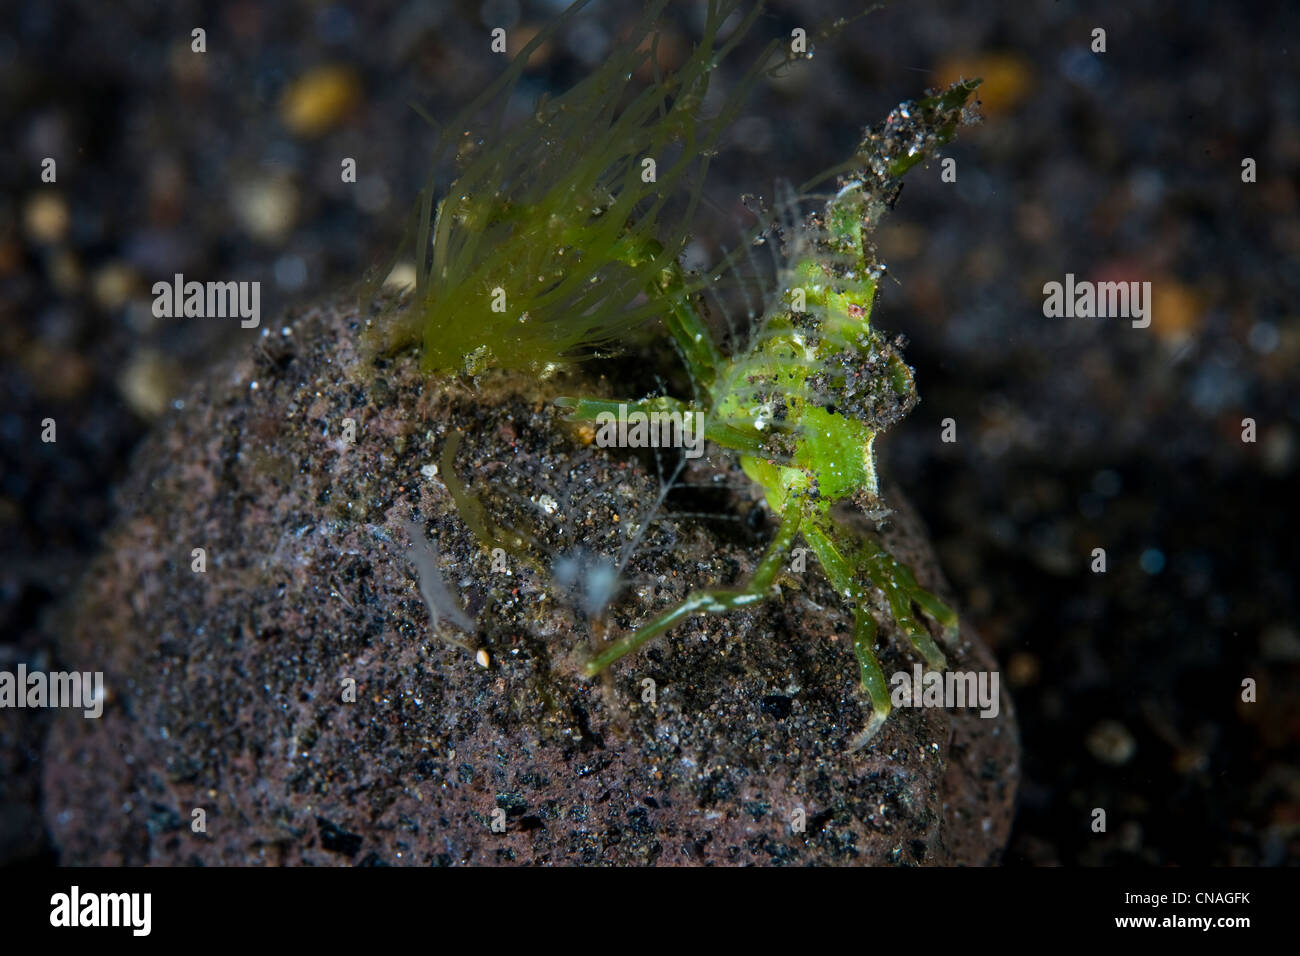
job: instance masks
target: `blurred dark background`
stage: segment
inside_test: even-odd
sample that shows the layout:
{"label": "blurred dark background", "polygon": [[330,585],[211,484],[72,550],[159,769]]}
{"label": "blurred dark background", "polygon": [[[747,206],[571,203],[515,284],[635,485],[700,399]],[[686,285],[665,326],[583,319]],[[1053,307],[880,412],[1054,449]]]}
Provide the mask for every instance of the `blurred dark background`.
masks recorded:
{"label": "blurred dark background", "polygon": [[[1019,812],[1007,864],[1294,864],[1300,860],[1300,644],[1296,592],[1300,330],[1300,90],[1295,52],[1299,14],[1286,4],[1155,2],[978,4],[916,0],[875,11],[817,47],[812,61],[758,90],[716,167],[711,195],[722,211],[737,210],[741,191],[768,192],[775,176],[799,182],[848,155],[861,131],[901,101],[962,75],[981,75],[985,122],[951,147],[959,178],[943,184],[937,164],[913,172],[878,242],[889,271],[875,323],[908,336],[923,404],[880,445],[888,474],[925,515],[964,611],[995,650],[1019,710],[1025,748]],[[0,670],[56,664],[48,611],[71,590],[114,512],[113,492],[139,439],[223,347],[231,324],[154,319],[150,285],[173,276],[261,280],[263,321],[368,274],[383,278],[426,170],[433,134],[412,103],[444,120],[502,69],[487,32],[504,26],[513,52],[561,2],[173,3],[5,2],[0,23],[0,546]],[[0,710],[0,862],[56,862],[39,817],[40,712]],[[511,108],[574,82],[635,16],[636,5],[605,0],[539,53]],[[1081,279],[1151,281],[1156,301],[1149,329],[1114,319],[1045,319],[1042,286],[1071,272]],[[856,5],[774,2],[756,38],[815,28]],[[675,3],[661,45],[667,66],[693,41],[703,7]],[[711,249],[734,227],[723,214],[699,238]],[[340,182],[341,158],[357,159],[358,183]],[[58,443],[39,441],[44,417],[58,421]],[[57,183],[40,182],[42,158],[57,159]],[[1090,831],[1092,808],[1107,809],[1107,833]],[[958,441],[940,442],[940,421],[956,419]],[[1107,549],[1107,573],[1089,571],[1095,547]],[[1241,702],[1242,679],[1258,681],[1258,702]],[[206,29],[206,54],[190,51],[194,28]],[[1106,53],[1091,52],[1093,29],[1106,30]],[[1257,441],[1242,442],[1242,418],[1256,421]],[[1242,159],[1255,159],[1257,181],[1242,182]]]}

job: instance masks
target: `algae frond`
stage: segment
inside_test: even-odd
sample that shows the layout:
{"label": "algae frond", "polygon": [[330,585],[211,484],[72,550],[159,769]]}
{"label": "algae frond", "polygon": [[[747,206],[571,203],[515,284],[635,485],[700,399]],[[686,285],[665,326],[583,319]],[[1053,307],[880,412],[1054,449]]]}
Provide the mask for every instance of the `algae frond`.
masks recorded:
{"label": "algae frond", "polygon": [[[662,316],[665,303],[655,290],[681,292],[693,279],[683,276],[677,261],[688,240],[709,161],[756,78],[784,63],[779,40],[771,42],[716,107],[705,103],[713,72],[741,41],[762,12],[762,5],[726,0],[709,2],[700,41],[676,70],[660,72],[657,23],[667,7],[666,0],[650,2],[635,27],[615,45],[607,60],[567,92],[539,103],[533,116],[513,129],[503,129],[504,102],[536,49],[589,2],[579,0],[529,43],[500,78],[442,131],[434,158],[434,176],[422,195],[415,238],[418,281],[413,304],[377,329],[384,350],[422,343],[425,370],[478,372],[492,366],[535,371],[616,348],[630,332]],[[451,180],[437,178],[454,151],[456,172]],[[469,131],[483,112],[492,116],[485,130]]]}

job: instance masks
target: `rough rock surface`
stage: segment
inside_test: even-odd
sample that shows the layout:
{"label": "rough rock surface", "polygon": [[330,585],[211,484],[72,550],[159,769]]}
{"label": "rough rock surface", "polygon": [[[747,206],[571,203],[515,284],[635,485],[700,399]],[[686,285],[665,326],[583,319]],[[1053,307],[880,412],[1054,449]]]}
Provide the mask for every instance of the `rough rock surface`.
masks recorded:
{"label": "rough rock surface", "polygon": [[[693,619],[614,667],[606,680],[581,680],[576,668],[596,631],[545,570],[568,554],[614,554],[647,519],[660,487],[650,462],[596,449],[559,421],[547,398],[603,385],[496,378],[470,384],[427,380],[413,355],[374,361],[357,344],[367,318],[338,298],[265,332],[256,347],[222,364],[143,446],[121,495],[123,514],[64,618],[61,666],[104,671],[109,700],[99,721],[61,713],[48,738],[43,781],[48,826],[65,863],[349,864],[576,863],[635,864],[983,864],[997,861],[1009,830],[1020,755],[1014,717],[1005,692],[997,719],[980,719],[974,710],[898,709],[869,748],[850,754],[845,745],[866,722],[850,640],[852,620],[809,555],[807,571],[781,577],[780,597],[743,612]],[[693,470],[633,552],[605,626],[616,635],[699,586],[743,582],[773,529],[736,468],[719,461]],[[438,638],[420,595],[401,522],[412,514],[438,544],[448,585],[480,625],[469,650]],[[459,515],[435,465],[452,431],[463,433],[454,468],[488,509],[535,540],[536,567],[512,555],[502,573]],[[922,529],[903,506],[886,537],[924,586],[946,593]],[[996,670],[989,651],[964,627],[951,669]],[[887,618],[881,618],[886,673],[913,668]],[[734,521],[675,515],[684,509],[730,513]],[[206,571],[192,570],[194,548],[205,549]],[[356,444],[342,440],[347,418],[355,422]],[[474,662],[479,647],[491,655],[488,669]],[[207,832],[193,832],[201,808]]]}

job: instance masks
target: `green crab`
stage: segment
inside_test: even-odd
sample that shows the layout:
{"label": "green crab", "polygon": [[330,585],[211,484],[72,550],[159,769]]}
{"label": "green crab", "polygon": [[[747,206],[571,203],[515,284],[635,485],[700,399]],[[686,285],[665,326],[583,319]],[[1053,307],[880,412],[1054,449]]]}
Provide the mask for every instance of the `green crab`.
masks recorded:
{"label": "green crab", "polygon": [[664,397],[628,402],[590,398],[559,398],[570,422],[589,422],[618,410],[703,416],[705,439],[740,454],[741,468],[760,488],[779,525],[750,580],[743,587],[701,590],[598,652],[586,662],[585,673],[592,677],[693,615],[725,613],[769,599],[779,570],[800,536],[817,556],[831,583],[855,611],[854,643],[862,688],[871,703],[872,717],[850,744],[855,750],[874,738],[892,709],[889,687],[874,650],[879,632],[873,609],[881,603],[931,670],[944,668],[945,656],[914,608],[938,624],[947,643],[955,638],[959,622],[953,610],[917,583],[911,570],[889,554],[877,537],[834,514],[845,503],[871,514],[882,514],[873,449],[875,436],[903,417],[917,401],[911,369],[869,321],[882,269],[875,264],[867,237],[897,195],[899,177],[949,139],[966,115],[967,101],[979,81],[967,81],[921,101],[901,104],[880,127],[869,130],[832,199],[779,236],[784,245],[779,294],[770,301],[749,347],[729,357],[723,355],[691,301],[679,268],[664,269],[656,292],[669,304],[666,321],[697,396],[692,403]]}

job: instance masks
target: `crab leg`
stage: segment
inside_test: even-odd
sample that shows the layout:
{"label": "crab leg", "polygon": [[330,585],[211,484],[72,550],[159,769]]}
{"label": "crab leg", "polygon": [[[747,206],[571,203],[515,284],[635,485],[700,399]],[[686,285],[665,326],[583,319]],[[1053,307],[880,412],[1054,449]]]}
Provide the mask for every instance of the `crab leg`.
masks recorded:
{"label": "crab leg", "polygon": [[849,750],[857,750],[870,741],[884,724],[891,711],[891,701],[887,681],[873,650],[877,633],[877,626],[867,603],[863,601],[855,605],[855,623],[854,648],[860,667],[860,681],[872,704],[872,715],[866,726],[850,743]]}
{"label": "crab leg", "polygon": [[738,589],[717,589],[694,592],[679,605],[617,641],[589,661],[585,666],[587,676],[594,676],[625,655],[636,650],[649,641],[696,614],[720,614],[760,602],[768,597],[768,592],[785,556],[799,530],[801,511],[798,500],[791,500],[783,513],[778,530],[746,587]]}

